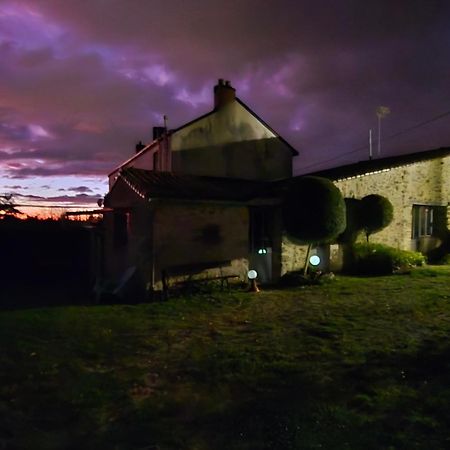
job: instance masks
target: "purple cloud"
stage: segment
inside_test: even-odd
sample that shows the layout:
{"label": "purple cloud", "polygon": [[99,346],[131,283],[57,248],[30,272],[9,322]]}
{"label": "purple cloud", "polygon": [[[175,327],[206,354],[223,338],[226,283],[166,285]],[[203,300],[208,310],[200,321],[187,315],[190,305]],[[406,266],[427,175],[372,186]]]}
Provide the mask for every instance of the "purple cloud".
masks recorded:
{"label": "purple cloud", "polygon": [[[448,110],[448,74],[450,70],[450,31],[447,25],[450,9],[445,2],[388,1],[305,2],[268,0],[264,2],[231,0],[225,5],[203,1],[180,1],[125,2],[119,0],[83,2],[68,0],[62,2],[18,0],[1,2],[0,12],[0,172],[6,177],[17,180],[40,176],[47,177],[77,175],[96,176],[100,180],[122,161],[132,155],[137,140],[150,141],[152,125],[162,125],[163,115],[168,114],[170,128],[175,128],[212,108],[212,86],[219,77],[230,79],[243,100],[301,152],[295,164],[298,173],[366,158],[368,129],[376,127],[375,108],[387,104],[393,113],[382,122],[385,137]],[[385,142],[383,148],[387,155],[449,145],[450,133],[447,118]]]}

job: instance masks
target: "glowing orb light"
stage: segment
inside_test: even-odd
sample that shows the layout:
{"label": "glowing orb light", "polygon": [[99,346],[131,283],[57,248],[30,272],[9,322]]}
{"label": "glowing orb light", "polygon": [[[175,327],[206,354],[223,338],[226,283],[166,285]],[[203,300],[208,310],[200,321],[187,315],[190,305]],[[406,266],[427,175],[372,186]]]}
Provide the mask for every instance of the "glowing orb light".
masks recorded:
{"label": "glowing orb light", "polygon": [[247,275],[250,280],[256,279],[258,274],[257,274],[256,270],[252,270],[254,269],[248,271]]}
{"label": "glowing orb light", "polygon": [[317,255],[312,255],[309,260],[310,264],[313,266],[318,266],[320,263],[320,257]]}

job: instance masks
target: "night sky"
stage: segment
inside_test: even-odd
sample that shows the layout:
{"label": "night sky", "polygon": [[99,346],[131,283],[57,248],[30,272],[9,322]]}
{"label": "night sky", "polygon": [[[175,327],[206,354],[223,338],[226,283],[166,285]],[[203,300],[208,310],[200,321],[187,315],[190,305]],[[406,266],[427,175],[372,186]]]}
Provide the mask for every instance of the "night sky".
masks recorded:
{"label": "night sky", "polygon": [[[13,192],[18,203],[36,201],[45,196],[53,204],[68,199],[78,204],[91,202],[107,193],[106,175],[120,163],[133,154],[137,140],[150,141],[152,128],[163,124],[163,114],[168,116],[169,128],[175,128],[212,109],[212,89],[218,78],[230,80],[240,98],[300,152],[295,163],[295,174],[367,159],[368,128],[377,129],[376,108],[381,105],[390,107],[391,114],[382,120],[382,136],[386,138],[450,111],[450,2],[427,0],[363,1],[213,0],[124,0],[0,1],[0,193]],[[429,149],[450,145],[450,114],[425,126],[420,126],[382,143],[382,156]]]}

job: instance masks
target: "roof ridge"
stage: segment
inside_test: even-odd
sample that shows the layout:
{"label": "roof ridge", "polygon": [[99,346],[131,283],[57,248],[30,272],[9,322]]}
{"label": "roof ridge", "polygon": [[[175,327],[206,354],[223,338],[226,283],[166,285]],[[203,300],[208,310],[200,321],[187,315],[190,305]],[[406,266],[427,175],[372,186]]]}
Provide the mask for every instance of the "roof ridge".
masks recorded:
{"label": "roof ridge", "polygon": [[[339,176],[339,172],[345,177],[362,174],[367,172],[367,170],[374,172],[378,170],[392,168],[415,163],[449,155],[450,155],[450,147],[440,147],[437,148],[426,150],[405,154],[393,155],[382,158],[369,160],[364,160],[352,163],[308,173],[302,174],[302,176],[307,175],[312,175],[328,177]],[[347,175],[343,175],[347,171]]]}

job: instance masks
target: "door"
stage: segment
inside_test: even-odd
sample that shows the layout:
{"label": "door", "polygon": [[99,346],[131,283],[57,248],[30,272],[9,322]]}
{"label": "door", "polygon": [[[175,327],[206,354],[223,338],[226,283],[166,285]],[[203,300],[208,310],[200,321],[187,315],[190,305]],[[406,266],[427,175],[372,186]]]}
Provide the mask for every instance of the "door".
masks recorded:
{"label": "door", "polygon": [[253,269],[257,271],[258,275],[257,280],[261,283],[265,284],[273,281],[273,250],[274,213],[273,208],[267,207],[250,207],[249,248],[249,269]]}

